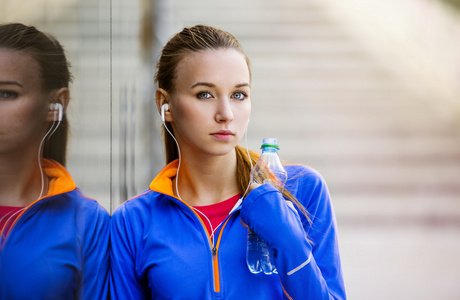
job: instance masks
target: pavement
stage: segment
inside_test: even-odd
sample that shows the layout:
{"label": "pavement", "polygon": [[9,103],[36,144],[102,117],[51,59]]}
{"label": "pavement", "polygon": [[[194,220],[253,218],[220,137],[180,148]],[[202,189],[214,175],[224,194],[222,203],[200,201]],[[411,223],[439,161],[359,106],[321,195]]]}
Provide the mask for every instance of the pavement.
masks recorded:
{"label": "pavement", "polygon": [[[163,164],[160,136],[160,125],[153,103],[153,65],[158,49],[170,36],[184,27],[202,23],[228,30],[238,38],[252,62],[253,75],[252,92],[253,110],[248,135],[248,146],[256,150],[264,137],[277,137],[281,148],[280,155],[285,161],[306,164],[318,170],[328,183],[336,213],[346,287],[349,299],[460,299],[460,259],[456,256],[460,251],[460,121],[458,109],[435,92],[419,95],[399,77],[404,71],[394,72],[395,66],[389,66],[377,58],[343,22],[334,18],[320,2],[311,0],[261,1],[155,0],[153,19],[145,18],[150,2],[94,1],[81,0],[68,7],[65,17],[45,14],[32,20],[42,28],[56,34],[67,48],[75,77],[70,115],[73,128],[69,158],[69,169],[82,189],[109,209],[147,187],[148,182]],[[153,24],[153,49],[144,49],[138,41],[147,39],[139,28]]]}

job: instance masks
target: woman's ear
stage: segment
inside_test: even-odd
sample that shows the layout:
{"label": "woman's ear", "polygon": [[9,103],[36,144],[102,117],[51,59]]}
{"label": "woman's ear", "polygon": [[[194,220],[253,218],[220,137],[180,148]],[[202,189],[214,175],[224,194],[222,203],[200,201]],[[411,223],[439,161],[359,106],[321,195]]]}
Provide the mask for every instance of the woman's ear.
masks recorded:
{"label": "woman's ear", "polygon": [[174,121],[172,115],[170,111],[169,98],[169,93],[163,89],[159,87],[156,91],[156,101],[157,109],[160,114],[162,121],[168,122],[172,122]]}
{"label": "woman's ear", "polygon": [[[49,110],[47,116],[46,121],[52,122],[53,121],[58,121],[62,120],[64,114],[65,114],[68,104],[70,100],[70,93],[68,88],[64,87],[52,92],[50,95],[51,100],[49,104]],[[60,106],[58,105],[56,104],[60,104]]]}

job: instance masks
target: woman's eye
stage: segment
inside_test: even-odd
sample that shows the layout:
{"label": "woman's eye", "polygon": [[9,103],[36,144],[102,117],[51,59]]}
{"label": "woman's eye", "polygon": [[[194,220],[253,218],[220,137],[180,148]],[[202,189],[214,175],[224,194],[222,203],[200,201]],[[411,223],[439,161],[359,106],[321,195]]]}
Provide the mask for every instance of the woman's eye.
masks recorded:
{"label": "woman's eye", "polygon": [[0,98],[5,98],[3,99],[11,98],[15,98],[19,95],[15,92],[3,90],[0,90]]}
{"label": "woman's eye", "polygon": [[203,99],[207,99],[212,98],[212,95],[208,92],[199,92],[197,95],[198,98]]}
{"label": "woman's eye", "polygon": [[232,96],[232,98],[239,100],[243,100],[247,97],[246,93],[242,92],[235,92]]}

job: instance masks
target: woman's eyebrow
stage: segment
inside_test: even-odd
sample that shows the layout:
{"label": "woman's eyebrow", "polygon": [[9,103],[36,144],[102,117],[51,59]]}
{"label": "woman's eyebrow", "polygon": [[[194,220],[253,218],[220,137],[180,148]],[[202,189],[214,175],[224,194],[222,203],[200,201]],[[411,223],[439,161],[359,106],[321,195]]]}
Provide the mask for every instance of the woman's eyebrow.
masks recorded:
{"label": "woman's eyebrow", "polygon": [[0,85],[16,85],[20,87],[23,87],[23,85],[18,82],[14,81],[0,81]]}
{"label": "woman's eyebrow", "polygon": [[216,85],[211,83],[205,82],[198,82],[194,84],[190,87],[193,88],[199,86],[204,86],[212,88],[216,87],[214,86]]}
{"label": "woman's eyebrow", "polygon": [[[212,88],[216,87],[216,85],[212,83],[204,82],[197,82],[190,87],[193,88],[194,88],[198,86],[203,86]],[[237,88],[246,87],[250,87],[250,84],[248,83],[241,83],[234,86]]]}
{"label": "woman's eyebrow", "polygon": [[238,88],[245,87],[250,87],[250,84],[248,83],[240,83],[242,84],[238,84],[234,87]]}

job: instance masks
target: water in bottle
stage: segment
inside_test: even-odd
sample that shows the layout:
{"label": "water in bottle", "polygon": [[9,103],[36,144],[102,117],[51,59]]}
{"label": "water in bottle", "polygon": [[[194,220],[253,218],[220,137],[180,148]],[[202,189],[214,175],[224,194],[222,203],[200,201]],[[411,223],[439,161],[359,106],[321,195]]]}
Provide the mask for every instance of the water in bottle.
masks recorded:
{"label": "water in bottle", "polygon": [[[251,172],[250,181],[262,184],[269,183],[276,187],[283,194],[285,184],[287,179],[287,174],[281,162],[277,152],[279,148],[277,139],[272,138],[264,139],[261,147],[262,153],[259,159]],[[262,272],[268,275],[273,273],[277,273],[276,267],[274,263],[273,252],[259,236],[252,230],[248,227],[248,239],[246,259],[249,270],[254,274]]]}

